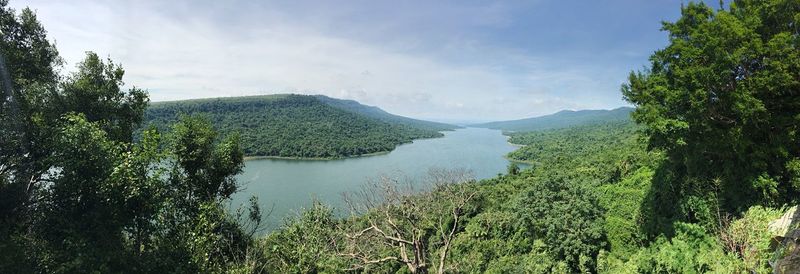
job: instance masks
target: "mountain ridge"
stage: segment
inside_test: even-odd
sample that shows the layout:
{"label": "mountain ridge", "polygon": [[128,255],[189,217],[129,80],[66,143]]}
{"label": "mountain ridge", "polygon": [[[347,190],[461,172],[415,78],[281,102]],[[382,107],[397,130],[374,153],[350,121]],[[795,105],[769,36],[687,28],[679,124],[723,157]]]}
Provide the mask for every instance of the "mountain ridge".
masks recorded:
{"label": "mountain ridge", "polygon": [[563,128],[584,125],[607,122],[622,121],[630,120],[630,113],[635,109],[630,107],[618,107],[618,108],[607,110],[562,110],[555,113],[541,116],[519,119],[473,124],[469,126],[518,132],[543,130]]}
{"label": "mountain ridge", "polygon": [[460,127],[449,124],[418,119],[392,114],[376,106],[366,105],[351,99],[343,99],[335,98],[323,95],[313,95],[313,96],[330,105],[338,108],[347,110],[386,122],[394,123],[398,123],[406,125],[440,131],[453,130]]}

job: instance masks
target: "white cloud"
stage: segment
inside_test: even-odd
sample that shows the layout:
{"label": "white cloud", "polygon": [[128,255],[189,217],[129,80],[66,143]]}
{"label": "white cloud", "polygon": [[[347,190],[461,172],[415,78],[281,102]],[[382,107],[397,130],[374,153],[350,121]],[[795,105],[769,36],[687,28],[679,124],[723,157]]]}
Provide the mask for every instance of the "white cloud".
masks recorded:
{"label": "white cloud", "polygon": [[[455,64],[433,56],[396,49],[397,41],[392,42],[393,48],[380,43],[347,38],[309,24],[277,19],[289,16],[281,13],[267,19],[271,11],[255,16],[244,10],[235,25],[229,19],[206,14],[210,11],[176,13],[157,3],[132,3],[120,4],[77,1],[53,2],[32,1],[29,5],[36,9],[50,36],[56,40],[61,53],[71,65],[82,58],[84,51],[91,50],[112,58],[126,69],[126,83],[148,89],[153,101],[209,97],[249,95],[290,92],[320,94],[352,99],[378,106],[396,114],[426,118],[487,120],[517,118],[550,113],[567,108],[606,108],[621,104],[619,99],[593,100],[591,91],[604,85],[597,78],[611,78],[616,85],[619,81],[607,71],[592,71],[588,68],[560,68],[548,63],[546,57],[525,55],[512,51],[465,42],[460,47],[478,55],[461,56],[464,60]],[[473,20],[473,24],[508,24],[507,20],[493,12],[491,17]],[[452,48],[451,43],[442,48]]]}

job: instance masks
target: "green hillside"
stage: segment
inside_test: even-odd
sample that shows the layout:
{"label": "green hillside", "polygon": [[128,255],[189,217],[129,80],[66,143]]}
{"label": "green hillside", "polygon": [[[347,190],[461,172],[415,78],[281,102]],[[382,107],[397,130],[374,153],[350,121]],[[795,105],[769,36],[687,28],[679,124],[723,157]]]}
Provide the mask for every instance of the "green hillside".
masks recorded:
{"label": "green hillside", "polygon": [[[316,96],[280,94],[274,95],[203,99],[152,103],[145,113],[145,125],[151,124],[163,130],[168,129],[170,124],[175,122],[180,114],[200,114],[209,119],[222,136],[235,132],[240,134],[242,147],[246,155],[315,158],[336,158],[390,151],[396,146],[420,138],[429,138],[443,136],[437,131],[449,128],[443,127],[433,127],[437,124],[392,115],[375,108],[377,113],[382,112],[387,119],[379,119],[364,115],[352,110],[327,103]],[[339,100],[328,98],[326,102],[334,102]],[[349,105],[361,105],[353,101]],[[393,122],[397,120],[414,122]]]}
{"label": "green hillside", "polygon": [[620,146],[625,147],[636,146],[635,133],[638,128],[632,121],[611,122],[540,131],[528,132],[517,132],[509,134],[509,142],[523,146],[508,154],[508,158],[517,161],[533,163],[540,162],[555,161],[559,158],[570,159],[576,159],[601,152],[610,153],[619,153],[612,148]]}
{"label": "green hillside", "polygon": [[607,122],[630,121],[630,114],[634,108],[622,107],[611,110],[578,110],[580,111],[564,110],[553,114],[537,117],[515,120],[491,122],[487,123],[473,125],[471,126],[495,129],[500,129],[506,131],[531,131],[562,128]]}
{"label": "green hillside", "polygon": [[457,126],[443,123],[433,122],[415,119],[392,114],[385,111],[377,107],[364,105],[356,101],[332,98],[322,95],[315,95],[320,101],[337,108],[349,111],[385,122],[405,125],[425,129],[439,131],[452,130],[458,128]]}

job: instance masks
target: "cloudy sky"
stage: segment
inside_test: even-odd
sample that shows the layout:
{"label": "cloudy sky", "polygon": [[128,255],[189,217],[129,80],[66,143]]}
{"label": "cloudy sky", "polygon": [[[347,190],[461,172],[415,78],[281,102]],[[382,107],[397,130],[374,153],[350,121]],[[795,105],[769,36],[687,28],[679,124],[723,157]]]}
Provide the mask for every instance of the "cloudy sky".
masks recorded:
{"label": "cloudy sky", "polygon": [[10,6],[17,8],[28,6],[35,10],[71,69],[88,50],[110,57],[126,69],[126,84],[148,89],[153,101],[281,93],[323,94],[378,106],[390,112],[413,117],[455,122],[524,118],[552,113],[564,109],[607,109],[625,105],[618,90],[629,72],[646,66],[649,54],[667,44],[666,34],[659,30],[663,20],[674,21],[679,15],[680,0],[544,1],[297,1],[19,1],[11,0]]}

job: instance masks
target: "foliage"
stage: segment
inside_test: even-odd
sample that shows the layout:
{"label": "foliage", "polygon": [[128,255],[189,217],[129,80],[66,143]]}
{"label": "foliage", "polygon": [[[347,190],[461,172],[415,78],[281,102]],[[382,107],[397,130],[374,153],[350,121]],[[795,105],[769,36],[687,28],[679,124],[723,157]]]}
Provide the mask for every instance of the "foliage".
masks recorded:
{"label": "foliage", "polygon": [[316,201],[312,207],[302,212],[299,216],[287,220],[283,228],[269,235],[260,241],[259,246],[263,252],[263,256],[260,260],[265,263],[265,270],[270,270],[282,273],[303,273],[336,272],[348,267],[346,260],[338,255],[335,243],[342,241],[342,233],[339,229],[340,220],[336,219],[331,208]]}
{"label": "foliage", "polygon": [[[15,230],[28,223],[29,207],[31,196],[30,190],[33,185],[29,184],[30,178],[42,173],[47,167],[42,161],[47,150],[39,147],[46,135],[39,127],[34,126],[37,116],[41,116],[42,107],[36,98],[43,97],[44,91],[42,87],[55,87],[57,79],[56,69],[62,62],[55,47],[46,37],[46,31],[39,23],[34,12],[27,8],[18,13],[7,7],[8,0],[0,0],[0,77],[0,87],[2,91],[0,98],[0,161],[0,246],[18,249],[23,240],[15,239]],[[1,257],[9,258],[8,262],[25,262],[24,254],[20,252],[10,253],[4,251]],[[6,64],[26,64],[23,66],[10,66]]]}
{"label": "foliage", "polygon": [[619,122],[617,123],[605,123],[545,131],[510,133],[509,143],[525,145],[514,152],[509,153],[508,157],[513,160],[531,163],[535,167],[546,167],[561,170],[573,169],[575,176],[589,179],[597,179],[604,184],[616,181],[643,166],[653,165],[657,158],[655,153],[643,153],[644,147],[641,143],[637,134],[638,127],[630,122]]}
{"label": "foliage", "polygon": [[676,234],[674,238],[659,237],[650,247],[640,250],[627,261],[623,261],[615,258],[602,258],[598,272],[607,273],[736,273],[744,271],[742,263],[734,255],[726,254],[721,244],[713,235],[709,235],[704,228],[696,224],[676,223]]}
{"label": "foliage", "polygon": [[[632,118],[640,125],[622,121],[589,124],[545,131],[509,133],[511,142],[524,145],[508,157],[533,164],[522,171],[512,163],[507,174],[481,181],[468,180],[464,170],[431,172],[426,188],[395,178],[383,178],[348,201],[355,214],[339,218],[331,208],[318,203],[264,238],[254,239],[262,217],[255,198],[235,215],[225,206],[238,187],[234,177],[244,168],[244,153],[306,157],[338,157],[390,150],[396,145],[416,138],[436,136],[445,126],[400,118],[351,102],[322,97],[291,95],[200,100],[153,104],[146,112],[147,92],[134,88],[122,92],[123,68],[90,52],[72,75],[64,77],[57,73],[61,60],[32,11],[25,9],[19,15],[0,0],[1,61],[0,140],[0,272],[19,273],[175,272],[292,273],[359,271],[369,272],[606,273],[770,273],[770,261],[786,254],[772,248],[766,225],[783,211],[769,207],[797,201],[800,182],[800,150],[796,136],[798,121],[798,5],[795,0],[734,1],[728,10],[713,10],[703,4],[687,4],[679,21],[663,25],[670,34],[670,46],[655,53],[649,71],[632,74],[623,91],[625,98],[637,106]],[[155,123],[132,137],[144,119]]]}
{"label": "foliage", "polygon": [[577,111],[565,110],[552,114],[538,117],[516,120],[492,122],[473,125],[471,126],[495,129],[511,132],[523,132],[549,130],[555,129],[584,126],[596,124],[625,122],[630,121],[630,112],[634,109],[627,107],[622,107],[612,110],[581,110]]}
{"label": "foliage", "polygon": [[594,269],[594,260],[599,250],[605,248],[606,241],[603,226],[603,209],[599,205],[596,197],[590,188],[584,185],[560,179],[551,179],[540,182],[529,182],[533,185],[522,194],[516,206],[518,213],[516,217],[519,226],[528,237],[534,239],[542,239],[547,246],[549,250],[558,260],[563,261],[574,271]]}
{"label": "foliage", "polygon": [[[316,96],[296,95],[269,95],[242,97],[207,99],[154,103],[147,109],[145,116],[146,122],[165,130],[181,114],[192,114],[203,115],[212,121],[216,129],[225,135],[235,132],[240,134],[244,153],[249,156],[270,156],[316,158],[337,158],[389,151],[399,144],[410,142],[414,139],[440,137],[439,129],[419,128],[414,122],[410,125],[384,121],[329,105]],[[325,100],[336,100],[329,98]]]}
{"label": "foliage", "polygon": [[600,205],[606,209],[604,228],[607,234],[610,250],[621,256],[629,255],[645,245],[646,239],[639,224],[643,220],[642,204],[643,203],[650,185],[654,172],[650,167],[645,166],[634,172],[617,183],[604,185],[598,188]]}
{"label": "foliage", "polygon": [[134,87],[126,92],[121,91],[122,81],[124,70],[109,59],[105,63],[94,53],[88,52],[85,59],[77,65],[77,71],[62,82],[59,101],[60,113],[73,112],[81,113],[86,116],[88,120],[99,123],[104,131],[108,132],[112,140],[131,142],[131,133],[140,125],[145,108],[149,100],[145,91]]}
{"label": "foliage", "polygon": [[[44,189],[40,194],[43,200],[34,207],[33,235],[29,235],[42,250],[40,267],[46,272],[80,272],[89,270],[108,271],[121,268],[128,262],[126,257],[133,253],[129,245],[146,241],[136,230],[149,228],[138,226],[137,220],[152,218],[155,213],[152,204],[157,203],[155,193],[158,183],[141,173],[147,169],[148,158],[154,157],[152,141],[128,153],[122,153],[124,148],[109,139],[106,132],[100,129],[97,124],[88,122],[82,115],[67,115],[63,124],[62,129],[56,141],[54,156],[68,161],[59,161],[53,167],[57,172],[49,176],[50,187]],[[131,234],[130,238],[122,235]]]}
{"label": "foliage", "polygon": [[518,165],[516,162],[513,162],[509,164],[507,168],[507,174],[510,175],[518,175],[520,171],[519,163]]}
{"label": "foliage", "polygon": [[773,240],[767,225],[771,221],[781,217],[783,210],[770,209],[759,206],[749,208],[741,218],[733,220],[727,219],[722,219],[722,226],[720,229],[720,236],[721,242],[726,251],[737,256],[743,260],[744,266],[749,273],[768,273],[772,272],[767,261],[771,258],[773,251],[770,246]]}
{"label": "foliage", "polygon": [[[237,189],[234,177],[243,168],[243,155],[236,135],[218,138],[207,121],[192,117],[180,118],[170,136],[163,137],[153,128],[143,129],[137,142],[132,142],[134,129],[139,128],[148,99],[146,91],[134,88],[122,92],[124,70],[110,60],[104,61],[90,51],[71,76],[61,77],[56,71],[61,61],[32,12],[26,9],[19,15],[7,7],[7,1],[0,1],[0,20],[3,39],[0,45],[5,62],[0,62],[0,79],[4,94],[0,107],[0,128],[4,135],[0,149],[0,256],[0,272],[22,273],[191,272],[220,272],[241,261],[252,244],[252,233],[246,233],[241,222],[229,215],[223,204]],[[250,222],[258,223],[259,214],[251,214]]]}
{"label": "foliage", "polygon": [[[690,3],[682,8],[682,17],[673,23],[664,23],[663,29],[669,33],[670,44],[651,56],[651,67],[645,71],[631,74],[623,89],[624,98],[638,107],[632,114],[634,120],[643,125],[651,148],[663,149],[668,157],[671,180],[664,185],[657,185],[663,192],[655,199],[667,199],[659,204],[677,204],[682,207],[712,207],[717,199],[722,210],[733,213],[740,212],[755,204],[774,205],[797,201],[799,189],[792,183],[792,162],[800,157],[800,143],[797,136],[800,115],[800,57],[797,22],[800,4],[792,0],[750,1],[732,1],[728,9],[714,10],[702,3]],[[695,222],[692,210],[677,214],[676,218]]]}

